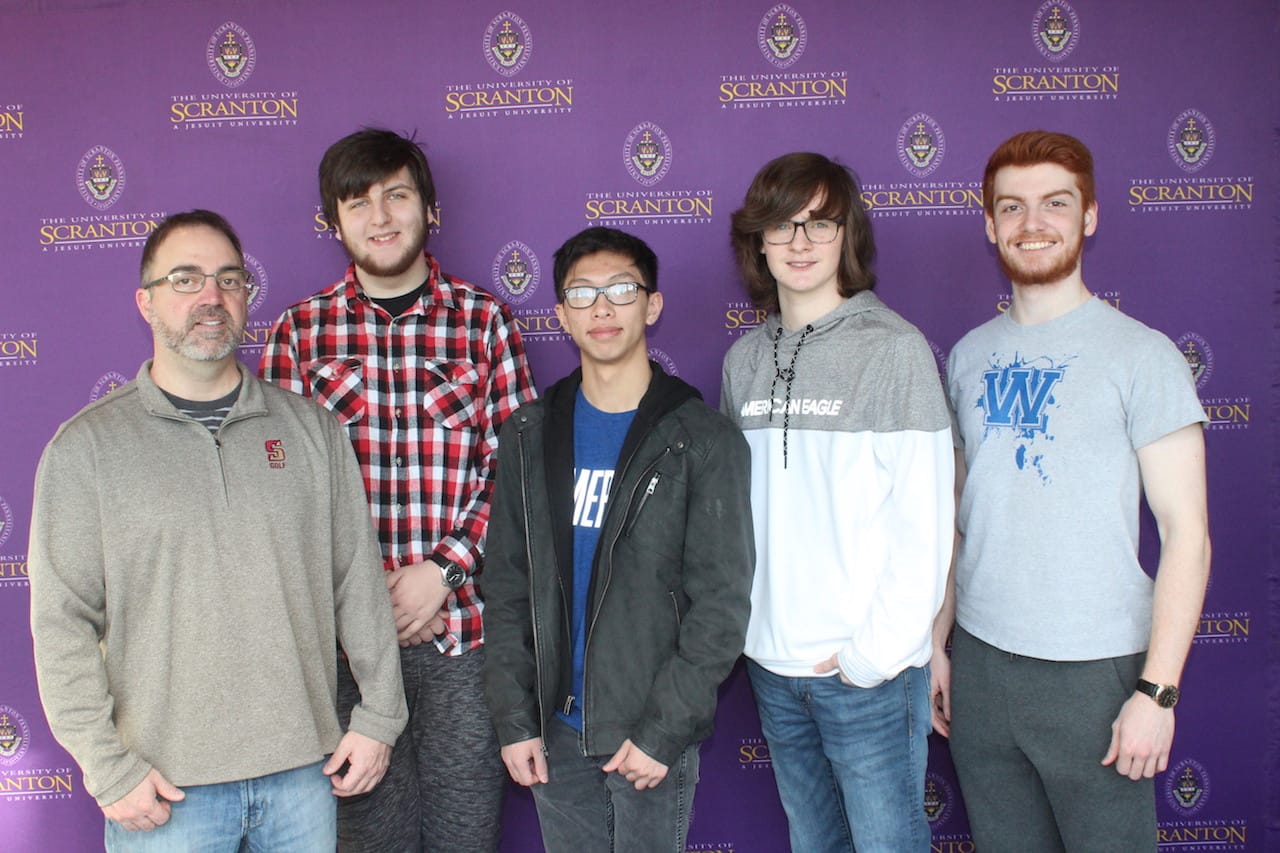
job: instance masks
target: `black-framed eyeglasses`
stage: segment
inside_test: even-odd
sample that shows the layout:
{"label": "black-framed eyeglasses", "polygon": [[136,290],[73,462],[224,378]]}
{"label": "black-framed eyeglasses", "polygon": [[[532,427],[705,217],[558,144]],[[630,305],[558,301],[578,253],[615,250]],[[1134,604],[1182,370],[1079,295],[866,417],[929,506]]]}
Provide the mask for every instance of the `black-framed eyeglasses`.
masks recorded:
{"label": "black-framed eyeglasses", "polygon": [[650,288],[636,281],[621,281],[599,287],[584,285],[576,285],[564,288],[563,300],[570,308],[581,309],[590,308],[595,304],[600,294],[604,294],[609,303],[616,306],[632,304],[637,300],[639,291],[652,292]]}
{"label": "black-framed eyeglasses", "polygon": [[787,245],[793,241],[797,231],[803,230],[809,242],[816,244],[830,243],[837,239],[839,227],[843,224],[841,220],[825,219],[812,219],[805,221],[782,221],[766,227],[762,233],[764,242],[773,245]]}
{"label": "black-framed eyeglasses", "polygon": [[243,289],[251,291],[254,287],[254,276],[248,269],[231,267],[209,274],[194,270],[183,270],[175,271],[142,285],[142,289],[147,289],[167,282],[176,292],[188,294],[198,293],[203,289],[206,280],[212,278],[219,290],[226,292],[236,292]]}

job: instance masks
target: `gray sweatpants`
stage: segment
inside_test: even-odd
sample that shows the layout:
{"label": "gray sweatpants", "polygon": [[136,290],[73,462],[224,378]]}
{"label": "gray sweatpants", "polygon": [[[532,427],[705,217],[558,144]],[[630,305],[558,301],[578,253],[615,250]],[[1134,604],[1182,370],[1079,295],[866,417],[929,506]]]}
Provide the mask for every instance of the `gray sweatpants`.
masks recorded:
{"label": "gray sweatpants", "polygon": [[975,844],[982,853],[1074,851],[1132,853],[1157,850],[1153,779],[1133,781],[1101,763],[1110,743],[1111,725],[1123,704],[1133,695],[1145,654],[1089,661],[1048,661],[1006,653],[977,639],[957,626],[953,639],[951,693],[951,750]]}
{"label": "gray sweatpants", "polygon": [[[494,853],[500,838],[502,805],[507,776],[482,688],[483,648],[453,657],[440,654],[432,644],[424,644],[399,650],[410,720],[394,747],[388,773],[374,790],[362,796],[338,799],[338,849],[344,853]],[[344,658],[338,666],[338,707],[344,729],[359,695]]]}

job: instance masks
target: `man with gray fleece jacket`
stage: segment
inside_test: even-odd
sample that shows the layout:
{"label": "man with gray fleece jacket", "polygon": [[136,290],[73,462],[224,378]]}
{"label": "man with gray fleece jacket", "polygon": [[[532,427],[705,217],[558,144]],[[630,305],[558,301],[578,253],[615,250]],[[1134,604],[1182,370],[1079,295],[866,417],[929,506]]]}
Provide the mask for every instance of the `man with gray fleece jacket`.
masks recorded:
{"label": "man with gray fleece jacket", "polygon": [[[361,794],[379,783],[406,716],[393,622],[360,473],[348,440],[334,418],[311,401],[258,380],[235,360],[253,287],[237,237],[221,215],[198,209],[161,222],[144,247],[137,307],[154,331],[154,358],[142,365],[136,380],[84,409],[58,429],[38,466],[30,543],[31,620],[40,693],[52,732],[84,770],[86,789],[103,808],[107,850],[212,849],[209,844],[295,852],[334,849],[337,796]],[[342,645],[362,693],[345,734],[337,718],[335,647]]]}

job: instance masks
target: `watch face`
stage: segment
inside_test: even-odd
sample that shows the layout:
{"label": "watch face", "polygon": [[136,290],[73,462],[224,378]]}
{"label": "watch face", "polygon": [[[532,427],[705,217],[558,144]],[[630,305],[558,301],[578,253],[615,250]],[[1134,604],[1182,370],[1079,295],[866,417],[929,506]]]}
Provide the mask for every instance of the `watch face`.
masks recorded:
{"label": "watch face", "polygon": [[466,576],[463,569],[455,564],[451,564],[445,570],[444,578],[447,585],[452,589],[457,590],[465,581]]}
{"label": "watch face", "polygon": [[1178,702],[1180,695],[1179,689],[1175,686],[1162,686],[1157,692],[1154,698],[1159,706],[1165,708],[1173,708]]}

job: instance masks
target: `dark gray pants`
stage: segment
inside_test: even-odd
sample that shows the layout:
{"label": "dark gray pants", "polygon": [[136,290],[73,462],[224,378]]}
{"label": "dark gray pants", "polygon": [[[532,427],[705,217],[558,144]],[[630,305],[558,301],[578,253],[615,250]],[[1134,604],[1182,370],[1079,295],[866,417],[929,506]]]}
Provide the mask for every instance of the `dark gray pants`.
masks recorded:
{"label": "dark gray pants", "polygon": [[976,847],[984,853],[1079,851],[1086,853],[1137,853],[1157,850],[1153,779],[1132,780],[1100,764],[1110,744],[1111,724],[1133,692],[1145,654],[1090,661],[1049,661],[1009,654],[980,641],[957,626],[953,640],[951,692],[951,750]]}
{"label": "dark gray pants", "polygon": [[612,756],[590,757],[583,755],[577,731],[555,717],[547,725],[546,743],[549,783],[532,786],[545,848],[548,853],[595,853],[601,851],[616,853],[684,853],[695,787],[698,779],[699,744],[687,746],[660,785],[640,792],[617,772],[604,773],[600,770]]}
{"label": "dark gray pants", "polygon": [[[497,850],[500,835],[502,803],[507,777],[482,689],[483,648],[453,657],[440,654],[432,644],[401,648],[401,665],[409,711],[409,723],[393,748],[390,766],[382,782],[368,794],[338,800],[338,849],[344,853],[416,853],[421,850],[444,853],[490,853]],[[345,659],[338,660],[338,707],[344,729],[359,695]]]}

